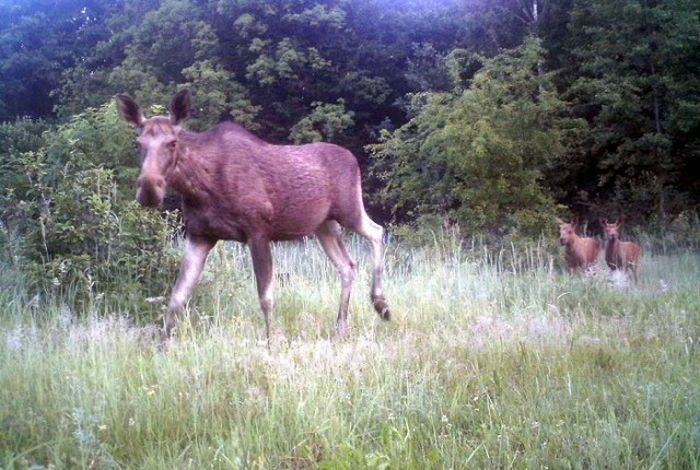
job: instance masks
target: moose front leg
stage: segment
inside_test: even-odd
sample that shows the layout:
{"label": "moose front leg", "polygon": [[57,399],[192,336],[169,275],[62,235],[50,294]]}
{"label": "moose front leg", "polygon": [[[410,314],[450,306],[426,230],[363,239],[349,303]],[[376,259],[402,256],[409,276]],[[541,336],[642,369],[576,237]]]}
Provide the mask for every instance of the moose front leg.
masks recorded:
{"label": "moose front leg", "polygon": [[177,321],[177,314],[183,309],[199,279],[207,258],[208,254],[216,242],[212,240],[204,238],[188,236],[186,242],[180,270],[177,280],[172,292],[168,308],[164,322],[164,333],[166,338],[170,337],[173,329]]}
{"label": "moose front leg", "polygon": [[256,281],[260,305],[265,321],[267,341],[269,346],[273,306],[273,266],[271,248],[269,239],[259,237],[253,239],[249,242]]}

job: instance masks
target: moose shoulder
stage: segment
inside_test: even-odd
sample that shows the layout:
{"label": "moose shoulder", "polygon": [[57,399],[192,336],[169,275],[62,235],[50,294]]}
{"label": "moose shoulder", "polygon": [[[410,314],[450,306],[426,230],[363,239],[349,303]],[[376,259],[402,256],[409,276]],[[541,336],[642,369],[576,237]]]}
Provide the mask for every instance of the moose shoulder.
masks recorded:
{"label": "moose shoulder", "polygon": [[224,122],[202,133],[190,131],[180,126],[190,110],[190,95],[185,91],[177,94],[170,104],[170,116],[145,117],[136,102],[127,95],[116,95],[118,110],[123,119],[137,129],[141,158],[141,172],[137,181],[137,199],[143,206],[156,207],[162,202],[167,187],[174,190],[183,197],[183,215],[188,234],[181,269],[173,291],[165,321],[165,333],[169,336],[175,324],[175,316],[184,306],[198,280],[210,250],[218,240],[234,240],[247,243],[250,247],[260,302],[269,335],[272,312],[272,291],[273,271],[270,241],[293,239],[314,233],[341,275],[341,299],[337,322],[337,330],[343,334],[347,328],[347,313],[356,264],[346,250],[341,234],[341,225],[356,232],[369,240],[373,248],[374,265],[371,298],[376,310],[385,319],[389,319],[389,308],[383,296],[381,279],[383,270],[383,229],[367,216],[362,200],[360,171],[354,154],[340,146],[324,143],[301,145],[275,145],[265,142],[236,123]]}

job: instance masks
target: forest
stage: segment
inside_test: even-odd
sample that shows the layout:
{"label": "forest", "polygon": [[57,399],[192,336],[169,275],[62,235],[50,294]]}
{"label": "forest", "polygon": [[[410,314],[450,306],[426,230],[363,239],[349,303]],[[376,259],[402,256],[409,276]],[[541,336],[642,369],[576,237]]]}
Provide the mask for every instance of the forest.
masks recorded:
{"label": "forest", "polygon": [[[698,3],[691,0],[406,0],[315,1],[311,0],[149,0],[144,2],[81,0],[3,0],[0,4],[0,151],[3,191],[15,193],[1,204],[4,224],[16,209],[11,203],[29,197],[27,167],[36,162],[27,154],[46,154],[43,166],[61,168],[70,163],[75,171],[91,166],[119,171],[132,163],[127,142],[104,142],[103,151],[95,155],[80,147],[97,133],[93,119],[101,120],[115,93],[128,93],[147,106],[166,106],[174,91],[188,87],[193,93],[198,114],[190,126],[202,129],[224,119],[235,119],[265,139],[276,142],[299,143],[323,140],[345,145],[356,153],[365,172],[367,197],[380,220],[411,224],[436,214],[470,233],[484,231],[500,236],[517,229],[531,235],[544,229],[552,213],[588,220],[624,214],[632,224],[666,224],[697,205],[700,140],[700,23]],[[89,135],[77,137],[72,150],[85,158],[80,163],[49,151],[70,126],[83,126]]]}
{"label": "forest", "polygon": [[154,114],[163,112],[174,92],[189,88],[196,106],[188,127],[201,130],[223,120],[236,120],[264,139],[277,143],[335,142],[355,152],[364,173],[364,192],[372,215],[379,221],[409,230],[457,227],[464,236],[484,236],[491,240],[533,238],[552,231],[553,217],[574,218],[599,233],[598,219],[623,217],[627,226],[662,231],[671,224],[694,220],[699,197],[700,113],[700,6],[692,0],[655,1],[619,0],[366,0],[321,2],[302,0],[22,1],[0,1],[0,242],[12,258],[39,262],[44,271],[93,269],[98,260],[119,259],[143,275],[159,261],[144,260],[136,248],[157,245],[168,225],[167,219],[140,212],[133,205],[133,182],[138,170],[133,133],[116,118],[113,95],[128,92]]}

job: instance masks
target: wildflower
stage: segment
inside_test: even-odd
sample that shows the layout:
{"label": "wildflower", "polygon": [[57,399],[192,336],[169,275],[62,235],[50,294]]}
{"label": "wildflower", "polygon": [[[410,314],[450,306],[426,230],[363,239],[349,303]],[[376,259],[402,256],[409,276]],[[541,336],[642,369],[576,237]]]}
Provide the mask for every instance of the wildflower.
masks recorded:
{"label": "wildflower", "polygon": [[587,279],[594,279],[598,277],[599,271],[598,267],[594,265],[587,267],[584,273],[584,277]]}
{"label": "wildflower", "polygon": [[629,280],[623,270],[616,270],[611,272],[610,277],[610,283],[616,288],[621,290],[629,287]]}
{"label": "wildflower", "polygon": [[22,327],[18,326],[6,334],[6,346],[8,350],[14,352],[19,351],[22,347],[23,343],[24,333]]}
{"label": "wildflower", "polygon": [[60,329],[65,330],[70,326],[73,321],[73,314],[71,310],[68,306],[64,304],[61,308],[59,314],[57,318],[57,322]]}
{"label": "wildflower", "polygon": [[27,306],[32,310],[34,310],[38,309],[40,302],[40,296],[41,295],[37,294],[36,295],[32,297],[32,299],[28,302]]}

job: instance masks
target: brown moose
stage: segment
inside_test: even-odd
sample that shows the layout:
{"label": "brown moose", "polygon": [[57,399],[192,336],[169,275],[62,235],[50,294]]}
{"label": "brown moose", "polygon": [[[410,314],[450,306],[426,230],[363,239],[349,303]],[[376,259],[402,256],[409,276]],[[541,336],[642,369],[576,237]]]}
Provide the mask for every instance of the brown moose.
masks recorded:
{"label": "brown moose", "polygon": [[595,238],[587,237],[581,237],[576,234],[576,223],[572,222],[568,223],[556,218],[559,225],[560,237],[560,244],[565,246],[565,258],[567,266],[570,272],[577,270],[585,270],[597,264],[599,249],[599,243]]}
{"label": "brown moose", "polygon": [[389,307],[383,295],[382,282],[384,246],[383,239],[384,230],[367,215],[362,201],[360,170],[355,156],[348,150],[330,143],[317,143],[302,145],[276,145],[265,142],[236,123],[223,122],[202,133],[190,131],[180,125],[190,112],[191,100],[188,91],[181,91],[172,98],[169,116],[145,117],[138,105],[131,97],[121,94],[116,96],[118,111],[121,117],[138,131],[141,162],[141,171],[137,181],[136,200],[145,207],[158,207],[161,203],[168,187],[183,197],[183,215],[187,236],[180,272],[173,290],[164,322],[164,334],[170,336],[175,325],[177,313],[183,309],[199,278],[209,252],[218,240],[234,240],[248,244],[251,252],[259,299],[269,340],[273,308],[273,265],[271,251],[271,241],[294,239],[314,233],[341,276],[341,293],[336,328],[339,334],[346,333],[349,302],[356,264],[348,253],[341,234],[341,226],[354,231],[370,241],[373,249],[373,275],[371,298],[375,309],[385,321],[390,318]]}
{"label": "brown moose", "polygon": [[620,240],[621,227],[622,223],[619,219],[613,223],[608,223],[607,218],[600,221],[605,231],[607,242],[605,252],[605,259],[609,268],[614,271],[619,269],[625,272],[631,271],[634,281],[638,282],[638,274],[641,252],[641,248],[636,242],[624,241]]}

